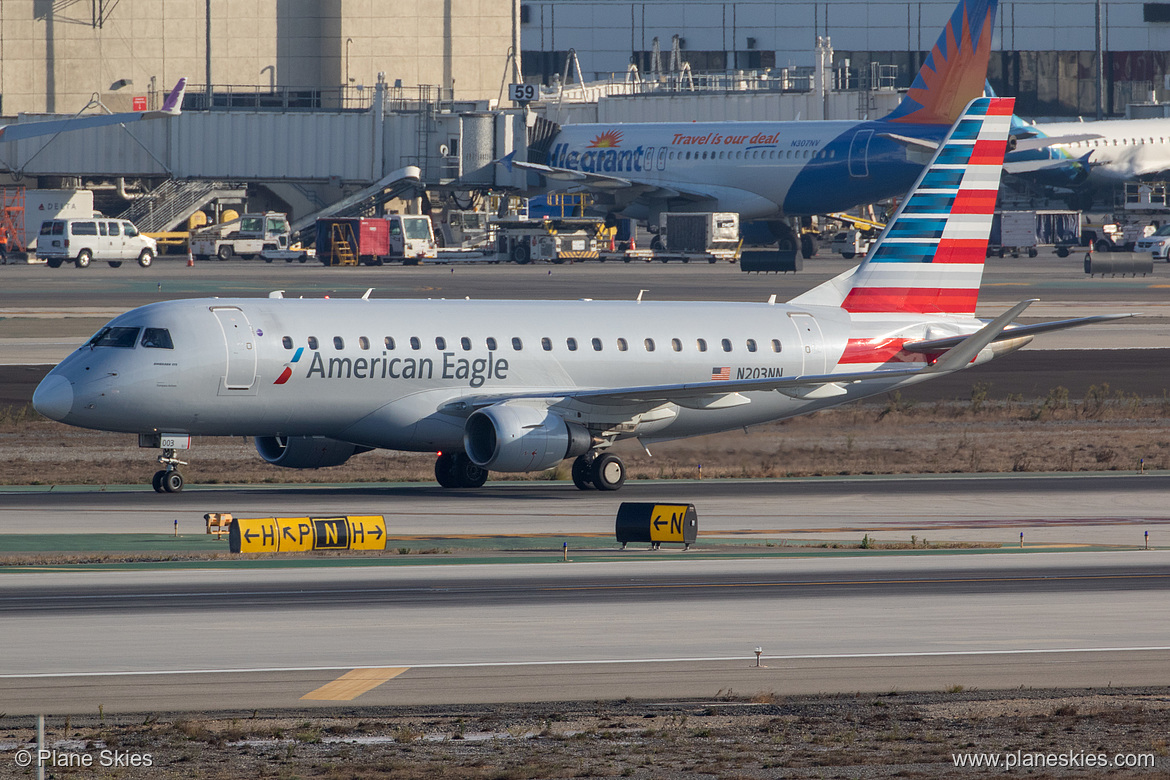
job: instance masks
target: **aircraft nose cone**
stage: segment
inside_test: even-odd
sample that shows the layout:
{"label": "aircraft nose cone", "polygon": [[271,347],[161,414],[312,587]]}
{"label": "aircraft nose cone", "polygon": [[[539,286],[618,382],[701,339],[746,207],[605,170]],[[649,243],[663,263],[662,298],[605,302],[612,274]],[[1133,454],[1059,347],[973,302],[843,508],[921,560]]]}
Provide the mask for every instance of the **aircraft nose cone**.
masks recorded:
{"label": "aircraft nose cone", "polygon": [[48,418],[59,421],[64,419],[71,411],[74,399],[72,384],[62,376],[50,374],[40,383],[34,392],[32,401],[36,411]]}

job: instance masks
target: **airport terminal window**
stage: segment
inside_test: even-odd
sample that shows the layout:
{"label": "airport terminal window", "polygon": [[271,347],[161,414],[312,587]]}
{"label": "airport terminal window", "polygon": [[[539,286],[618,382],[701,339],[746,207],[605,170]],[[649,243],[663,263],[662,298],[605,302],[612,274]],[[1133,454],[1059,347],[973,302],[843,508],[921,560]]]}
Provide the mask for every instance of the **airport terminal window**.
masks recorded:
{"label": "airport terminal window", "polygon": [[618,351],[624,352],[628,350],[628,343],[626,339],[618,337],[617,341]]}
{"label": "airport terminal window", "polygon": [[591,339],[591,343],[594,350],[599,352],[603,350],[602,339],[595,337]]}
{"label": "airport terminal window", "polygon": [[439,336],[435,338],[435,344],[437,349],[442,350],[446,350],[446,341],[444,337]]}
{"label": "airport terminal window", "polygon": [[552,343],[550,338],[546,337],[542,337],[541,342],[542,349],[545,351],[552,351]]}
{"label": "airport terminal window", "polygon": [[342,337],[336,336],[333,339],[333,345],[336,350],[344,350],[344,341]]}
{"label": "airport terminal window", "polygon": [[359,345],[362,350],[370,350],[370,342],[368,338],[364,336],[359,337]]}
{"label": "airport terminal window", "polygon": [[472,347],[471,339],[467,337],[461,337],[460,342],[461,346],[464,351],[470,351]]}
{"label": "airport terminal window", "polygon": [[511,340],[512,347],[514,351],[521,351],[523,347],[522,340],[518,337],[513,337]]}
{"label": "airport terminal window", "polygon": [[387,350],[395,350],[395,341],[393,337],[388,336],[384,338],[384,345]]}
{"label": "airport terminal window", "polygon": [[421,343],[420,339],[416,336],[412,336],[409,341],[410,345],[413,350],[417,350],[421,349]]}
{"label": "airport terminal window", "polygon": [[678,352],[682,352],[682,342],[677,338],[672,338],[671,344],[673,351]]}
{"label": "airport terminal window", "polygon": [[173,349],[173,343],[168,329],[162,328],[144,328],[141,345],[146,348]]}
{"label": "airport terminal window", "polygon": [[732,352],[732,345],[730,340],[725,338],[721,340],[722,348],[724,352]]}
{"label": "airport terminal window", "polygon": [[493,351],[497,349],[497,340],[493,337],[487,337],[486,341],[486,345],[488,349]]}
{"label": "airport terminal window", "polygon": [[696,345],[699,352],[707,352],[707,343],[704,339],[700,338],[696,340]]}
{"label": "airport terminal window", "polygon": [[746,345],[748,352],[753,353],[757,351],[757,343],[755,339],[747,339]]}
{"label": "airport terminal window", "polygon": [[646,351],[651,352],[655,351],[655,344],[653,338],[647,338],[644,340],[644,344]]}
{"label": "airport terminal window", "polygon": [[780,340],[776,339],[772,339],[771,343],[772,347],[774,353],[780,353],[782,350],[782,346]]}
{"label": "airport terminal window", "polygon": [[282,339],[282,344],[285,349],[290,350],[293,348],[293,342],[292,338],[288,336],[284,336]]}
{"label": "airport terminal window", "polygon": [[309,348],[313,350],[317,350],[319,345],[318,340],[315,336],[309,336],[307,341]]}
{"label": "airport terminal window", "polygon": [[140,329],[135,327],[107,327],[98,332],[86,345],[92,347],[106,347],[133,348],[137,341]]}

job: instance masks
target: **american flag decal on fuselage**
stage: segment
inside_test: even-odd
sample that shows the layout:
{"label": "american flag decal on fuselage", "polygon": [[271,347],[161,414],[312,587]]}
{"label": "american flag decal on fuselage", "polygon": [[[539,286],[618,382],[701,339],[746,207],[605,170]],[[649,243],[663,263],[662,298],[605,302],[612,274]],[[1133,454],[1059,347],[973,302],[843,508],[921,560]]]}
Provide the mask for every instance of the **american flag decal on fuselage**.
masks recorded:
{"label": "american flag decal on fuselage", "polygon": [[712,367],[711,378],[712,381],[726,380],[730,380],[730,367],[724,366],[726,367]]}
{"label": "american flag decal on fuselage", "polygon": [[971,104],[953,128],[857,272],[842,307],[851,312],[897,312],[974,314],[1014,104],[1011,98],[980,98]]}

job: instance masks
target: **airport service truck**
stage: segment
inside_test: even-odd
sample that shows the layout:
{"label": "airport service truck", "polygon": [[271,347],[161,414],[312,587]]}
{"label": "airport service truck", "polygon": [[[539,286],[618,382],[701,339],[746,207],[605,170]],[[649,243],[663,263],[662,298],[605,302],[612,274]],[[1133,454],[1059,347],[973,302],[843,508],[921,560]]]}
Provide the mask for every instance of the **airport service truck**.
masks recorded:
{"label": "airport service truck", "polygon": [[290,248],[290,231],[287,215],[275,212],[243,214],[236,219],[192,231],[190,239],[190,252],[197,259],[205,260],[215,257],[221,260],[228,260],[235,256],[251,259],[261,258],[268,262],[278,259],[290,261],[297,259],[304,263],[308,254]]}

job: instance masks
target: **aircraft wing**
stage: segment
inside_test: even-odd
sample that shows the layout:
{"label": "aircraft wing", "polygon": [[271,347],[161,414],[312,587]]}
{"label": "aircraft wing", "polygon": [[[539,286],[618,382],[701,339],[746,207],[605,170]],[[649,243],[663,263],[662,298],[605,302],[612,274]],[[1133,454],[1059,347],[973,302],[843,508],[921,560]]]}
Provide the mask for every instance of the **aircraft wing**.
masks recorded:
{"label": "aircraft wing", "polygon": [[0,142],[11,141],[56,134],[62,132],[129,123],[143,120],[172,117],[181,114],[181,104],[187,81],[185,77],[179,81],[165,100],[161,109],[154,111],[141,111],[107,114],[80,115],[67,118],[7,125],[0,128]]}
{"label": "aircraft wing", "polygon": [[[1133,314],[1116,314],[1100,315],[1027,325],[1008,326],[991,341],[1009,340],[1042,333],[1137,316]],[[962,342],[967,337],[961,336],[911,342],[903,345],[902,349],[909,352],[926,353],[948,350]]]}
{"label": "aircraft wing", "polygon": [[538,173],[552,181],[574,184],[584,188],[612,191],[641,188],[640,197],[668,199],[683,198],[698,200],[705,200],[717,197],[715,193],[697,188],[687,188],[669,187],[656,183],[638,181],[634,179],[593,172],[584,172],[540,164],[513,160],[513,152],[500,160],[509,170],[513,167]]}

